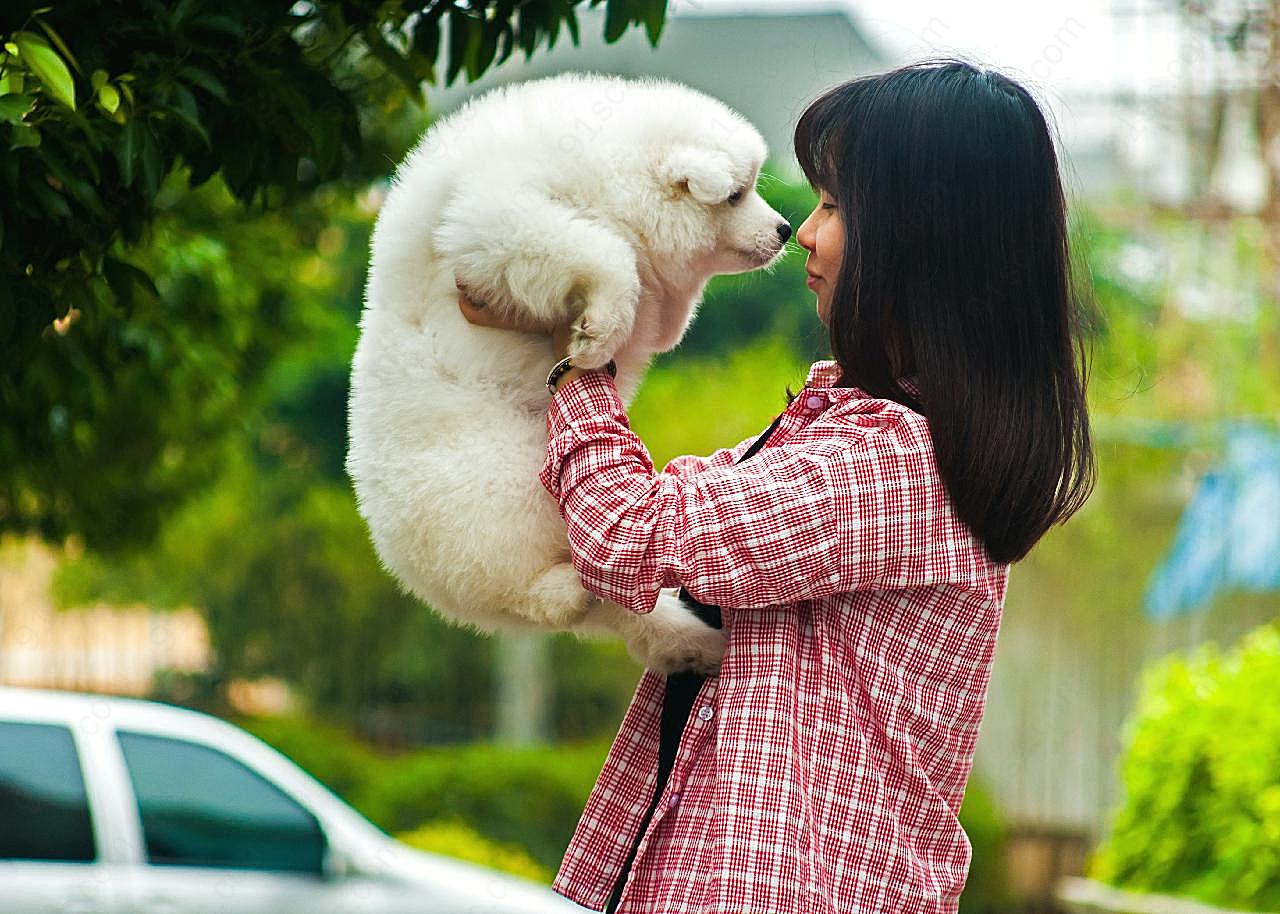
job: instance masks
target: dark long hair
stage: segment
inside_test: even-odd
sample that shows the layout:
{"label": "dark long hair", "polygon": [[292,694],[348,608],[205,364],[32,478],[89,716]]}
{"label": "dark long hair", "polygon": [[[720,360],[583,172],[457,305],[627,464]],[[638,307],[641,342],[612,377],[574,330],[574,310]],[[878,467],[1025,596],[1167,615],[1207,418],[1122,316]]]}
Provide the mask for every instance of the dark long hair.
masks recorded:
{"label": "dark long hair", "polygon": [[[834,285],[830,323],[832,355],[843,371],[839,383],[902,403],[927,416],[938,469],[959,518],[973,530],[995,562],[1021,559],[1053,524],[1063,522],[1085,502],[1096,476],[1086,405],[1087,362],[1082,301],[1073,293],[1064,198],[1053,141],[1041,109],[1026,89],[1007,77],[957,60],[926,61],[844,83],[811,103],[795,129],[795,153],[810,183],[833,196],[845,229],[843,261]],[[915,376],[918,398],[897,382],[904,375]]]}

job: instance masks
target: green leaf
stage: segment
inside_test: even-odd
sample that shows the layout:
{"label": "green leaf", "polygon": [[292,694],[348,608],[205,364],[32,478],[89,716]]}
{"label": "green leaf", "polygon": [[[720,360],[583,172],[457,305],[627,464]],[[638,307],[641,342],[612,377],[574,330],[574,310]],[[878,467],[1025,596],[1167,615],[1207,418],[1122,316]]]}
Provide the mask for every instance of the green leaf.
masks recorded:
{"label": "green leaf", "polygon": [[449,57],[446,75],[446,85],[452,85],[474,54],[480,40],[481,23],[464,11],[454,7],[449,14]]}
{"label": "green leaf", "polygon": [[76,71],[81,71],[80,65],[68,47],[59,35],[48,25],[43,20],[39,20],[40,25],[59,52]]}
{"label": "green leaf", "polygon": [[474,82],[487,70],[496,53],[499,30],[486,23],[477,29],[479,36],[474,52],[468,55],[467,66],[468,81]]}
{"label": "green leaf", "polygon": [[39,146],[41,142],[41,135],[39,130],[33,126],[21,125],[15,125],[13,136],[10,145],[11,150],[22,148],[33,148]]}
{"label": "green leaf", "polygon": [[103,273],[112,292],[128,309],[135,305],[135,293],[139,293],[154,300],[159,298],[159,293],[150,275],[132,264],[112,257],[106,257],[103,262]]}
{"label": "green leaf", "polygon": [[439,18],[435,16],[425,16],[419,18],[414,31],[411,44],[415,55],[428,62],[430,69],[420,75],[434,86],[436,82],[435,63],[438,59],[441,34]]}
{"label": "green leaf", "polygon": [[170,10],[170,21],[175,25],[180,25],[186,17],[190,14],[193,4],[193,0],[181,0]]}
{"label": "green leaf", "polygon": [[29,95],[6,95],[0,97],[0,121],[15,124],[20,124],[26,114],[30,112],[34,104],[34,97]]}
{"label": "green leaf", "polygon": [[90,83],[93,90],[98,91],[109,82],[109,75],[105,69],[97,69],[91,75]]}
{"label": "green leaf", "polygon": [[243,24],[230,16],[217,14],[199,16],[191,20],[192,30],[203,30],[217,32],[239,39],[245,39],[245,30]]}
{"label": "green leaf", "polygon": [[45,212],[45,217],[56,220],[71,221],[72,217],[72,212],[63,195],[52,188],[43,180],[31,181],[27,188],[31,195],[37,198]]}
{"label": "green leaf", "polygon": [[508,23],[504,22],[501,33],[501,40],[498,51],[497,64],[500,65],[510,58],[515,48],[514,32]]}
{"label": "green leaf", "polygon": [[225,86],[218,78],[208,71],[194,66],[184,66],[178,70],[178,75],[191,84],[201,88],[220,101],[225,102],[230,100]]}
{"label": "green leaf", "polygon": [[644,22],[647,36],[652,47],[656,47],[658,43],[665,24],[666,7],[665,3],[651,3],[644,14],[645,18]]}
{"label": "green leaf", "polygon": [[160,182],[163,177],[162,171],[163,167],[161,151],[153,130],[141,131],[142,172],[143,189],[148,201],[154,198],[159,189]]}
{"label": "green leaf", "polygon": [[13,39],[18,48],[23,61],[42,83],[49,94],[72,110],[76,108],[74,84],[71,74],[64,62],[42,37],[29,32],[19,32],[14,35]]}
{"label": "green leaf", "polygon": [[373,57],[379,61],[390,73],[403,83],[411,98],[420,106],[422,96],[419,76],[410,63],[394,48],[386,41],[377,22],[371,22],[364,30],[365,43]]}
{"label": "green leaf", "polygon": [[64,196],[69,196],[80,202],[95,218],[104,219],[107,215],[105,208],[96,188],[81,176],[77,168],[70,167],[52,151],[46,151],[43,156],[46,168],[61,184]]}
{"label": "green leaf", "polygon": [[517,41],[527,60],[531,57],[535,50],[539,39],[538,21],[534,12],[530,7],[524,7],[517,12],[516,36]]}
{"label": "green leaf", "polygon": [[135,162],[141,143],[142,126],[137,118],[129,120],[122,132],[120,140],[115,149],[116,157],[120,170],[122,183],[127,188],[133,185],[135,174]]}
{"label": "green leaf", "polygon": [[199,109],[193,96],[187,88],[180,84],[174,84],[175,105],[170,109],[179,119],[200,136],[206,146],[210,145],[210,140],[206,129],[199,119]]}
{"label": "green leaf", "polygon": [[110,113],[114,114],[119,107],[120,99],[119,94],[115,88],[109,85],[103,85],[97,90],[98,100],[102,107]]}
{"label": "green leaf", "polygon": [[604,32],[605,43],[614,43],[624,34],[631,21],[627,0],[607,0]]}

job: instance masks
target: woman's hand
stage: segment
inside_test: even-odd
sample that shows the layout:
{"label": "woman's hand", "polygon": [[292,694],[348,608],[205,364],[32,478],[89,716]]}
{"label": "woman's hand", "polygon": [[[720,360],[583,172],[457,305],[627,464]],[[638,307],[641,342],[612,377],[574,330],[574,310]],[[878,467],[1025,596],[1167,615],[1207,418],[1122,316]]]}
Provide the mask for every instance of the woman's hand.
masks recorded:
{"label": "woman's hand", "polygon": [[[473,325],[524,332],[534,332],[547,333],[546,328],[537,328],[528,323],[499,315],[469,294],[460,281],[454,279],[459,292],[459,307],[464,318]],[[566,358],[571,329],[571,325],[566,323],[550,330],[555,360]]]}

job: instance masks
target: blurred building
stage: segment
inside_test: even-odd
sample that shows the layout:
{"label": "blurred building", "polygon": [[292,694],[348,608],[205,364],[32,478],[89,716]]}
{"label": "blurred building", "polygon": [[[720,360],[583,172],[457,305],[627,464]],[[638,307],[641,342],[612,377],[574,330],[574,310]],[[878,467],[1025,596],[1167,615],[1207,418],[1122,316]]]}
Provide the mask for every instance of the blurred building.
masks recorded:
{"label": "blurred building", "polygon": [[212,657],[204,620],[193,608],[161,613],[142,606],[122,607],[99,605],[60,610],[53,605],[52,582],[59,557],[47,546],[31,540],[6,540],[0,547],[0,684],[142,696],[151,692],[154,675],[160,671],[195,673],[208,669]]}
{"label": "blurred building", "polygon": [[432,114],[445,114],[470,97],[493,87],[569,71],[590,71],[634,77],[658,76],[680,81],[726,102],[756,125],[767,142],[772,157],[795,174],[799,173],[790,149],[794,123],[810,99],[844,80],[891,66],[894,62],[863,33],[853,12],[843,3],[797,0],[773,9],[734,11],[702,9],[695,0],[677,0],[670,5],[670,14],[657,48],[651,47],[642,29],[631,28],[613,45],[603,41],[603,10],[580,10],[580,47],[562,32],[551,52],[538,51],[527,63],[519,52],[474,83],[427,88]]}

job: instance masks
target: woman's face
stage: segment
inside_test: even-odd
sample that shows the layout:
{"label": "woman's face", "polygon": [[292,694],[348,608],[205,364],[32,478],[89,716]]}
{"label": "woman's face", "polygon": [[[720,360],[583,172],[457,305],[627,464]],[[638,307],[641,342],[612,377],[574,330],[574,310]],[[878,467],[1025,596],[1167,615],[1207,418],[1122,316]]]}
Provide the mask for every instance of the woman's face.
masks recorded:
{"label": "woman's face", "polygon": [[818,318],[825,324],[829,324],[830,319],[832,291],[841,266],[844,247],[844,226],[834,200],[826,191],[822,191],[816,207],[796,232],[796,240],[809,254],[806,262],[807,286],[816,293]]}

